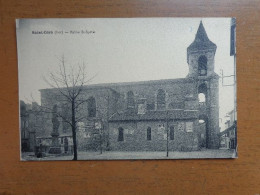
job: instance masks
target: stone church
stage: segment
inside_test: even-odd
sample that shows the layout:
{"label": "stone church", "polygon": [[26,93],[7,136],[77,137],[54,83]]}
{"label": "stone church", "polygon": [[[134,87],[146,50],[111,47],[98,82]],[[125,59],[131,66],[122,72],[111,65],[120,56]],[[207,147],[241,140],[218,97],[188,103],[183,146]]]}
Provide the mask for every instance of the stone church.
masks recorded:
{"label": "stone church", "polygon": [[[88,101],[83,106],[80,114],[88,116],[79,123],[78,132],[78,146],[79,150],[92,150],[98,148],[99,143],[102,143],[104,149],[115,151],[165,151],[168,144],[169,151],[185,151],[198,150],[201,148],[207,148],[214,149],[219,148],[219,77],[214,71],[214,59],[217,46],[210,41],[201,21],[194,40],[187,49],[187,63],[189,67],[189,72],[186,78],[123,83],[99,84],[85,86],[81,96]],[[61,102],[55,102],[52,94],[56,94],[57,89],[41,89],[41,104],[44,106],[52,106]],[[71,131],[69,126],[62,120],[59,128],[60,136],[71,136]],[[50,121],[46,121],[47,127],[42,135],[50,136],[52,127]],[[66,105],[62,105],[61,109],[65,112]]]}

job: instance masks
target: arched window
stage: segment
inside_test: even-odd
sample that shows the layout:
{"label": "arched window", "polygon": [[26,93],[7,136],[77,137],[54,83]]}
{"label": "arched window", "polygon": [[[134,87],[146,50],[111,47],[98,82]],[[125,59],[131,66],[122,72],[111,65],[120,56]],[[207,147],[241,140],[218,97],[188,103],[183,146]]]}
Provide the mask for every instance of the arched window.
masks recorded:
{"label": "arched window", "polygon": [[135,107],[134,94],[132,91],[128,91],[127,94],[127,108],[134,108]]}
{"label": "arched window", "polygon": [[174,140],[174,126],[170,126],[170,140]]}
{"label": "arched window", "polygon": [[205,83],[203,83],[199,86],[198,91],[198,95],[199,103],[204,104],[207,102],[207,87]]}
{"label": "arched window", "polygon": [[94,97],[90,97],[88,100],[88,116],[91,117],[96,117],[96,102]]}
{"label": "arched window", "polygon": [[199,76],[206,76],[207,74],[207,60],[206,56],[200,56],[198,62],[198,72]]}
{"label": "arched window", "polygon": [[147,130],[147,140],[151,140],[151,127],[148,127]]}
{"label": "arched window", "polygon": [[124,141],[124,129],[121,127],[119,127],[118,130],[118,141]]}
{"label": "arched window", "polygon": [[166,105],[166,101],[165,99],[166,95],[164,90],[160,89],[159,88],[157,95],[157,110],[161,110],[165,109]]}

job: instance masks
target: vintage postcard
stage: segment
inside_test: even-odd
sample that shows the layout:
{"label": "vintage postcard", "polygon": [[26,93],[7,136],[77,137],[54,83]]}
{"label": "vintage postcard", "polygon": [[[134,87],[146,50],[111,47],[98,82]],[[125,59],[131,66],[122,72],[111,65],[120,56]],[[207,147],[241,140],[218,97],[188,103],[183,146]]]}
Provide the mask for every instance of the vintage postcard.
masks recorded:
{"label": "vintage postcard", "polygon": [[85,19],[16,19],[19,76],[20,128],[21,160],[25,161],[54,160],[93,160],[148,159],[188,159],[211,158],[237,158],[236,66],[236,42],[235,38],[236,22],[235,18],[89,18]]}

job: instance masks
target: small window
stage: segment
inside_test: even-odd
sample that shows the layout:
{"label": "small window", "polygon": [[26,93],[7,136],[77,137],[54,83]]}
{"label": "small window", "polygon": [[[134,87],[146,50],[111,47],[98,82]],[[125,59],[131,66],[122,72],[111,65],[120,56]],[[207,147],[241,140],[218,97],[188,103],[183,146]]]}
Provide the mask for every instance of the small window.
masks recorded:
{"label": "small window", "polygon": [[193,122],[186,122],[186,132],[193,132]]}
{"label": "small window", "polygon": [[138,114],[145,114],[146,112],[146,105],[144,104],[138,104]]}
{"label": "small window", "polygon": [[154,110],[155,108],[155,104],[154,103],[150,103],[148,104],[147,105],[147,110]]}
{"label": "small window", "polygon": [[94,97],[90,97],[88,100],[88,116],[91,117],[96,117],[96,102]]}
{"label": "small window", "polygon": [[171,126],[170,129],[170,140],[174,140],[174,126]]}
{"label": "small window", "polygon": [[148,127],[147,130],[147,140],[151,140],[151,127]]}
{"label": "small window", "polygon": [[118,141],[124,141],[124,129],[121,127],[119,127],[118,132]]}

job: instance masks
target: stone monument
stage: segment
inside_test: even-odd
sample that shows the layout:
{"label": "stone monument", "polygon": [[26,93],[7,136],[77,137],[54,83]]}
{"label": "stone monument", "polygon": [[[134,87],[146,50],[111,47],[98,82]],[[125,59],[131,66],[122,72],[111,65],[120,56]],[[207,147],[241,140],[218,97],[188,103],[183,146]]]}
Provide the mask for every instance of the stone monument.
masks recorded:
{"label": "stone monument", "polygon": [[60,123],[58,119],[57,109],[57,105],[54,105],[52,111],[52,119],[53,129],[51,134],[52,138],[52,146],[50,148],[49,153],[54,154],[61,154],[61,149],[58,137],[59,137],[59,131],[58,131]]}

